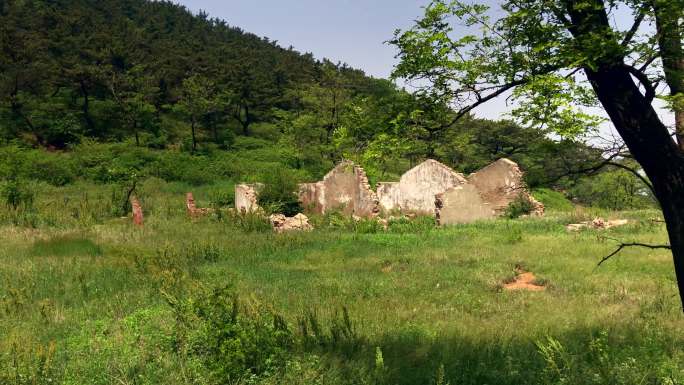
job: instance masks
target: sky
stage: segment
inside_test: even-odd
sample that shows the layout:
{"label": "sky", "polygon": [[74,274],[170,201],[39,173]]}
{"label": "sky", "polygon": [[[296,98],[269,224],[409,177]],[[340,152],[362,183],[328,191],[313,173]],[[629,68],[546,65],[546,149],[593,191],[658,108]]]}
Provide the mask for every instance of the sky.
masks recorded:
{"label": "sky", "polygon": [[[370,76],[388,78],[395,63],[396,49],[385,42],[393,37],[395,29],[408,29],[423,12],[422,8],[429,0],[174,0],[194,12],[203,10],[210,16],[225,20],[231,25],[278,42],[283,47],[293,46],[299,52],[311,52],[317,59],[327,58],[335,62],[342,62],[363,70]],[[505,98],[500,97],[477,108],[474,112],[476,116],[492,119],[503,119],[512,108],[506,105]],[[618,15],[617,24],[631,25],[631,14]],[[672,115],[660,109],[661,115],[668,124],[673,120]],[[497,0],[486,0],[493,8],[497,8]]]}

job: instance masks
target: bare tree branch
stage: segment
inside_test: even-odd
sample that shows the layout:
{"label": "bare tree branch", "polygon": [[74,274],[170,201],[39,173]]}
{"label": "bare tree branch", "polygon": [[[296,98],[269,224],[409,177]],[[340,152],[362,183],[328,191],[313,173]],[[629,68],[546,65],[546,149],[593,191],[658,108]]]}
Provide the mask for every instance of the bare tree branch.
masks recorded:
{"label": "bare tree branch", "polygon": [[625,64],[624,66],[630,73],[632,75],[643,85],[646,91],[644,96],[650,104],[656,96],[656,91],[653,84],[646,74],[633,67],[629,65]]}
{"label": "bare tree branch", "polygon": [[621,44],[625,48],[632,40],[639,28],[646,15],[645,8],[642,7],[639,11],[631,28],[627,32]]}
{"label": "bare tree branch", "polygon": [[608,255],[602,258],[600,262],[597,264],[597,268],[601,266],[605,262],[617,254],[622,250],[627,247],[642,247],[652,249],[671,249],[671,245],[654,245],[635,242],[630,243],[620,243],[617,249]]}

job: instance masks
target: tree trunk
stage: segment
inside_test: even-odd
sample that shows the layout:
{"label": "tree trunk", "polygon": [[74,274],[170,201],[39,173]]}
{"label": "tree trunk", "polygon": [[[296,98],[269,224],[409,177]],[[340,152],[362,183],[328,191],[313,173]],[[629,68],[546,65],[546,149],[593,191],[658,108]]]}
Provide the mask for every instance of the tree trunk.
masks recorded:
{"label": "tree trunk", "polygon": [[684,307],[684,156],[670,136],[666,126],[661,122],[651,104],[641,93],[632,80],[628,71],[619,66],[595,71],[584,69],[606,111],[631,152],[653,184],[656,196],[662,208],[670,239],[680,296]]}
{"label": "tree trunk", "polygon": [[[661,206],[669,235],[680,297],[684,310],[684,154],[672,138],[668,129],[659,118],[649,99],[641,93],[624,64],[624,59],[618,51],[612,55],[607,55],[591,65],[585,66],[584,70],[600,102],[635,159],[641,166],[652,183],[655,195]],[[602,37],[608,42],[615,37],[605,32],[611,30],[607,13],[602,0],[593,0],[595,6],[586,6],[586,3],[568,0],[567,9],[572,21],[570,31],[578,42],[590,42]]]}
{"label": "tree trunk", "polygon": [[135,138],[136,146],[140,146],[139,135],[137,124],[137,121],[134,120],[133,123],[133,127]]}
{"label": "tree trunk", "polygon": [[241,121],[242,126],[243,130],[243,134],[246,136],[249,136],[249,126],[251,122],[251,118],[249,110],[249,106],[245,105],[244,108],[245,113],[245,117],[243,121]]}
{"label": "tree trunk", "polygon": [[666,200],[668,204],[665,206],[661,200],[661,204],[670,242],[673,257],[676,276],[680,297],[684,307],[684,181],[680,178],[676,179],[672,178],[667,184],[671,187],[672,191],[676,195]]}
{"label": "tree trunk", "polygon": [[196,126],[194,118],[191,123],[191,127],[192,145],[192,151],[193,155],[196,150],[196,131],[195,126]]}
{"label": "tree trunk", "polygon": [[[684,48],[682,48],[682,32],[679,26],[679,21],[684,15],[684,11],[677,2],[669,0],[653,0],[652,5],[656,16],[655,21],[660,55],[662,59],[666,82],[670,90],[670,95],[672,96],[684,94]],[[675,132],[680,149],[684,151],[684,107],[680,103],[675,105]]]}
{"label": "tree trunk", "polygon": [[84,98],[82,109],[83,114],[86,125],[90,133],[94,133],[95,125],[90,115],[89,106],[89,93],[84,81],[80,79],[79,83],[81,92]]}

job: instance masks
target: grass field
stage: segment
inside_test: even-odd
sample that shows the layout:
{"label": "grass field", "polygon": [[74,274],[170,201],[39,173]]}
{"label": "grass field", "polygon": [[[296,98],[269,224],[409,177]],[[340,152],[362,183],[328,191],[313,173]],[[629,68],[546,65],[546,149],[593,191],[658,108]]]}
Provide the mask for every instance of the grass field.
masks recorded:
{"label": "grass field", "polygon": [[[315,218],[316,232],[274,235],[257,218],[209,217],[194,221],[186,217],[183,198],[186,186],[149,180],[140,188],[146,223],[142,229],[110,214],[115,203],[109,188],[86,185],[43,189],[32,212],[3,212],[0,222],[0,384],[202,384],[219,383],[312,384],[684,384],[684,320],[676,293],[671,256],[664,250],[628,249],[597,269],[597,261],[615,249],[615,240],[666,243],[664,225],[651,221],[657,211],[609,213],[583,209],[550,213],[543,219],[502,220],[435,229],[428,220],[395,222],[386,232],[370,223],[351,223],[340,218]],[[566,232],[563,225],[596,216],[633,219],[631,225],[604,231]],[[547,289],[542,292],[511,292],[502,290],[502,283],[512,278],[517,264],[533,272]],[[198,205],[208,205],[229,186],[219,185],[194,189]],[[236,324],[234,310],[245,320],[225,345],[227,324]],[[202,348],[220,340],[219,349]],[[235,375],[234,367],[248,368]]]}

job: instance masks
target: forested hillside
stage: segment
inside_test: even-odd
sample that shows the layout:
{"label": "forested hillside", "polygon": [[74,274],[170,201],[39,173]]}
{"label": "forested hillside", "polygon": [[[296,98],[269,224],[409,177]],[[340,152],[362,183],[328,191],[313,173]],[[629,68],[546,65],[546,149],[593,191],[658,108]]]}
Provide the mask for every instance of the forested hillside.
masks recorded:
{"label": "forested hillside", "polygon": [[[199,184],[220,180],[266,179],[278,168],[281,179],[310,180],[321,176],[342,157],[363,163],[373,181],[392,179],[425,158],[435,158],[463,172],[471,172],[500,157],[509,157],[523,165],[532,186],[576,187],[576,175],[568,168],[581,169],[599,158],[599,152],[571,139],[551,140],[542,129],[524,128],[510,121],[495,122],[467,117],[452,124],[453,112],[443,104],[411,95],[387,80],[368,77],[362,71],[282,47],[267,38],[261,38],[202,13],[196,16],[181,6],[165,1],[127,0],[29,0],[0,0],[0,137],[6,146],[1,155],[3,163],[17,166],[0,168],[4,178],[20,175],[61,185],[80,178],[104,183],[150,176]],[[626,176],[631,187],[638,188],[638,181]]]}

